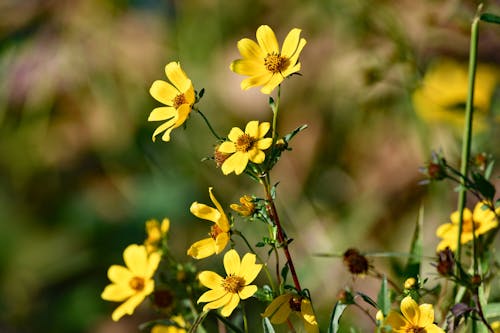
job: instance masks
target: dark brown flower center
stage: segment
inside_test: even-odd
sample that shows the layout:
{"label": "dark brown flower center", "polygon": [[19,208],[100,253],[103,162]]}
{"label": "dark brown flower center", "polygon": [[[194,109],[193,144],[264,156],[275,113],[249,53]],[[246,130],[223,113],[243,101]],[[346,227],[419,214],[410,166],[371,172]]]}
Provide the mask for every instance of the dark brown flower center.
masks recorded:
{"label": "dark brown flower center", "polygon": [[143,278],[139,277],[133,277],[129,282],[130,287],[134,290],[139,292],[143,290],[145,286],[145,282]]}
{"label": "dark brown flower center", "polygon": [[216,240],[216,239],[219,234],[223,233],[223,231],[218,225],[214,224],[211,228],[211,230],[209,234],[212,239]]}
{"label": "dark brown flower center", "polygon": [[274,54],[268,54],[264,60],[264,64],[267,70],[275,74],[281,72],[288,66],[289,60],[285,57],[278,54],[272,53]]}
{"label": "dark brown flower center", "polygon": [[181,105],[186,104],[188,103],[186,98],[184,94],[180,93],[182,94],[179,94],[174,98],[173,103],[174,108],[178,109]]}
{"label": "dark brown flower center", "polygon": [[222,283],[223,288],[228,292],[231,293],[235,294],[242,290],[245,286],[245,279],[239,276],[231,275],[230,276],[226,277]]}
{"label": "dark brown flower center", "polygon": [[245,133],[239,136],[236,142],[236,150],[242,152],[247,152],[253,148],[253,146],[257,140],[253,137]]}
{"label": "dark brown flower center", "polygon": [[295,297],[294,295],[289,301],[289,305],[291,310],[296,312],[300,312],[301,310],[301,303],[302,299],[299,297]]}

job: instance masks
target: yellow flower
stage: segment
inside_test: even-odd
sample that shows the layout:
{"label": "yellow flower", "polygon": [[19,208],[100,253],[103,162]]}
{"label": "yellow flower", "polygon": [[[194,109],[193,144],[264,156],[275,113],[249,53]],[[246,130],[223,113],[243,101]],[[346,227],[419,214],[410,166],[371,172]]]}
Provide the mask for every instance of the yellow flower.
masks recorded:
{"label": "yellow flower", "polygon": [[259,125],[259,121],[251,121],[246,125],[244,133],[240,128],[233,127],[228,135],[229,141],[225,141],[219,146],[218,151],[227,154],[231,154],[224,162],[221,167],[223,173],[226,175],[234,171],[238,175],[244,171],[249,161],[259,164],[265,161],[265,154],[263,150],[268,149],[272,143],[272,138],[263,138],[270,129],[270,123],[264,122]]}
{"label": "yellow flower", "polygon": [[161,241],[166,235],[170,226],[170,222],[168,218],[164,218],[161,224],[155,219],[150,220],[146,221],[146,227],[147,239],[143,242],[148,252],[149,253],[160,250],[159,248]]}
{"label": "yellow flower", "polygon": [[222,308],[221,315],[227,318],[238,305],[240,301],[251,297],[258,289],[256,285],[248,285],[257,277],[263,265],[255,263],[256,257],[254,254],[248,253],[244,255],[241,261],[238,253],[234,250],[229,250],[224,257],[224,265],[227,276],[224,278],[212,271],[203,271],[198,276],[201,283],[206,287],[212,289],[202,294],[197,303],[208,302],[202,310],[205,311],[212,309]]}
{"label": "yellow flower", "polygon": [[238,213],[243,216],[252,216],[255,210],[255,205],[251,196],[245,195],[239,199],[241,205],[237,204],[231,204],[230,207],[232,209]]}
{"label": "yellow flower", "polygon": [[495,333],[500,333],[500,321],[496,321],[492,323],[491,326],[494,332]]}
{"label": "yellow flower", "polygon": [[153,276],[160,262],[160,255],[158,252],[150,253],[149,257],[145,246],[132,244],[128,246],[123,253],[123,258],[127,267],[116,265],[112,265],[108,270],[108,277],[113,283],[105,287],[101,295],[101,298],[108,301],[123,302],[112,314],[112,320],[117,321],[125,314],[132,314],[137,306],[142,303],[146,296],[152,293],[154,289],[154,283]]}
{"label": "yellow flower", "polygon": [[306,44],[306,40],[300,37],[301,30],[296,28],[292,29],[288,34],[284,40],[281,52],[274,32],[268,25],[262,25],[257,30],[256,35],[258,44],[253,40],[246,38],[240,40],[237,45],[239,51],[243,59],[236,60],[231,63],[230,68],[233,72],[250,77],[241,82],[241,88],[244,90],[257,86],[262,86],[261,92],[265,94],[269,94],[288,76],[301,70],[301,65],[298,61],[299,56],[303,48]]}
{"label": "yellow flower", "polygon": [[[473,213],[466,207],[463,212],[463,221],[461,243],[464,244],[473,240],[473,227],[474,225],[476,238],[477,237],[497,227],[498,225],[498,221],[495,213],[488,208],[482,201],[476,204]],[[441,251],[448,247],[452,250],[456,249],[458,241],[459,215],[459,211],[456,211],[450,215],[451,223],[440,225],[436,231],[436,235],[442,239],[437,248],[437,252]],[[496,214],[500,213],[500,209],[498,209]]]}
{"label": "yellow flower", "polygon": [[384,324],[392,326],[392,332],[399,333],[411,333],[415,332],[424,333],[444,333],[444,330],[433,323],[434,319],[434,312],[432,304],[426,304],[418,305],[409,295],[401,301],[401,308],[402,316],[399,312],[393,311],[389,312]]}
{"label": "yellow flower", "polygon": [[276,324],[284,323],[289,317],[293,313],[299,316],[303,321],[307,333],[318,333],[319,331],[318,325],[310,300],[304,297],[291,293],[287,293],[279,296],[273,300],[265,310],[262,316],[270,318],[271,323]]}
{"label": "yellow flower", "polygon": [[156,325],[151,329],[151,333],[185,333],[187,332],[185,328],[186,324],[182,316],[174,316],[169,319],[179,325],[179,327],[172,325],[169,326],[165,325]]}
{"label": "yellow flower", "polygon": [[[414,91],[412,98],[414,107],[417,114],[423,119],[431,123],[446,123],[461,131],[463,131],[465,107],[467,97],[468,85],[468,69],[467,64],[462,64],[452,60],[446,59],[437,62],[429,68],[424,77],[421,86]],[[477,64],[474,98],[474,106],[477,111],[474,115],[475,127],[477,124],[479,130],[488,125],[488,113],[491,107],[493,94],[500,79],[500,72],[497,67],[484,64]]]}
{"label": "yellow flower", "polygon": [[155,142],[155,136],[162,132],[166,132],[162,135],[162,140],[167,142],[170,141],[170,134],[172,130],[182,125],[186,120],[191,112],[191,108],[195,101],[195,97],[194,88],[191,81],[181,68],[179,62],[171,62],[165,66],[166,75],[171,83],[157,79],[152,85],[150,89],[151,96],[167,106],[155,108],[149,115],[148,121],[166,121],[154,131],[152,138]]}
{"label": "yellow flower", "polygon": [[192,214],[199,218],[207,220],[215,223],[211,228],[210,237],[196,242],[188,249],[187,254],[197,259],[201,259],[222,252],[228,243],[230,238],[229,231],[230,233],[230,227],[228,219],[222,207],[216,199],[212,192],[213,188],[209,187],[209,193],[210,197],[216,209],[206,205],[195,202],[192,204],[190,209]]}

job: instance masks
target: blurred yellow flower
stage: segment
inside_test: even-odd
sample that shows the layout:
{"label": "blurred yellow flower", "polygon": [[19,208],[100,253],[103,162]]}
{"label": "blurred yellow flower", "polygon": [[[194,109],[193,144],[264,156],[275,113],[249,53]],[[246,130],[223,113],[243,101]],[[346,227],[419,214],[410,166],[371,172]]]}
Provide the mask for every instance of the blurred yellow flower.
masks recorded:
{"label": "blurred yellow flower", "polygon": [[168,232],[170,225],[170,219],[164,218],[161,224],[155,219],[153,219],[146,221],[146,229],[147,237],[144,243],[149,254],[150,253],[156,251],[160,249],[161,240],[165,237]]}
{"label": "blurred yellow flower", "polygon": [[232,209],[238,213],[243,216],[252,216],[255,210],[255,205],[251,196],[247,195],[245,195],[239,199],[240,204],[231,204],[230,207]]}
{"label": "blurred yellow flower", "polygon": [[233,127],[228,135],[229,141],[225,141],[219,146],[218,151],[222,153],[231,154],[228,158],[226,158],[221,167],[223,173],[226,175],[234,171],[238,175],[244,171],[249,161],[259,164],[265,161],[265,154],[263,150],[268,149],[272,143],[272,138],[263,138],[270,129],[270,122],[264,122],[259,125],[259,121],[251,121],[246,125],[244,133],[239,127]]}
{"label": "blurred yellow flower", "polygon": [[174,316],[170,318],[170,320],[176,323],[179,327],[172,325],[166,326],[168,325],[156,325],[151,329],[151,333],[185,333],[187,332],[185,328],[186,327],[186,323],[183,318],[182,316]]}
{"label": "blurred yellow flower", "polygon": [[216,209],[206,205],[195,202],[192,204],[190,210],[192,214],[199,218],[207,220],[215,223],[211,228],[210,237],[196,242],[188,249],[187,254],[197,259],[201,259],[222,252],[228,243],[230,238],[229,231],[230,233],[230,227],[228,219],[222,207],[213,194],[213,188],[209,187],[209,195]]}
{"label": "blurred yellow flower", "polygon": [[304,297],[291,293],[287,293],[279,296],[273,300],[265,310],[262,316],[270,318],[271,323],[276,324],[284,323],[289,317],[293,313],[299,316],[303,321],[307,333],[318,333],[319,331],[318,324],[310,300]]}
{"label": "blurred yellow flower", "polygon": [[125,314],[132,314],[137,306],[141,304],[145,297],[153,292],[154,288],[154,283],[153,276],[159,264],[161,256],[158,252],[151,253],[149,257],[145,246],[132,244],[128,246],[123,253],[123,258],[127,267],[116,265],[112,265],[108,270],[108,277],[113,283],[105,287],[101,295],[101,298],[108,301],[123,302],[112,314],[112,320],[117,321]]}
{"label": "blurred yellow flower", "polygon": [[[437,62],[429,68],[425,75],[421,84],[414,92],[412,98],[414,107],[417,114],[423,119],[431,123],[446,123],[462,131],[464,124],[465,107],[467,98],[468,84],[468,68],[467,64],[462,64],[453,60],[446,59]],[[480,130],[486,127],[492,102],[492,98],[496,87],[500,81],[500,70],[495,66],[483,64],[477,64],[474,97],[474,106],[476,111],[474,114],[474,127]]]}
{"label": "blurred yellow flower", "polygon": [[494,332],[495,333],[500,333],[500,321],[496,321],[492,323],[491,326]]}
{"label": "blurred yellow flower", "polygon": [[434,319],[434,310],[432,304],[426,304],[418,305],[410,296],[406,296],[401,302],[400,309],[401,307],[402,316],[399,312],[391,311],[388,315],[385,321],[385,325],[390,325],[392,328],[392,332],[399,333],[417,332],[422,333],[444,333],[444,330],[433,323]]}
{"label": "blurred yellow flower", "polygon": [[262,86],[261,92],[265,94],[269,94],[288,76],[301,70],[301,65],[298,61],[300,53],[306,44],[306,40],[300,37],[301,30],[297,28],[292,29],[285,38],[281,51],[274,32],[268,25],[261,25],[257,30],[256,35],[258,44],[253,40],[246,38],[240,40],[237,45],[239,51],[243,59],[236,60],[231,63],[230,68],[233,72],[250,77],[241,82],[241,88],[244,90],[257,86]]}
{"label": "blurred yellow flower", "polygon": [[225,317],[229,317],[241,300],[245,300],[255,294],[258,289],[256,285],[249,285],[257,276],[262,268],[262,264],[256,264],[256,255],[249,253],[245,254],[240,262],[240,257],[236,251],[232,249],[227,252],[224,257],[224,265],[227,276],[224,278],[212,271],[204,271],[200,273],[198,277],[201,283],[210,290],[201,295],[197,302],[209,302],[204,306],[203,311],[214,309],[222,308],[221,315]]}
{"label": "blurred yellow flower", "polygon": [[167,142],[170,141],[170,134],[172,130],[182,125],[186,120],[191,112],[191,108],[195,101],[195,95],[194,88],[191,81],[182,69],[178,62],[171,62],[165,66],[166,75],[171,83],[157,79],[152,85],[150,89],[151,96],[167,106],[155,108],[149,115],[148,121],[166,121],[155,130],[152,137],[153,141],[159,133],[164,132],[162,140]]}
{"label": "blurred yellow flower", "polygon": [[[473,238],[473,228],[474,226],[476,238],[477,237],[497,227],[498,223],[497,217],[495,213],[489,209],[485,203],[480,202],[476,204],[473,213],[466,207],[463,212],[463,220],[461,242],[463,244],[470,242]],[[447,247],[454,251],[456,249],[458,241],[459,215],[459,211],[455,211],[450,216],[451,223],[440,225],[436,231],[436,235],[442,239],[437,247],[437,252],[444,250]],[[497,214],[500,214],[500,209],[497,209]]]}

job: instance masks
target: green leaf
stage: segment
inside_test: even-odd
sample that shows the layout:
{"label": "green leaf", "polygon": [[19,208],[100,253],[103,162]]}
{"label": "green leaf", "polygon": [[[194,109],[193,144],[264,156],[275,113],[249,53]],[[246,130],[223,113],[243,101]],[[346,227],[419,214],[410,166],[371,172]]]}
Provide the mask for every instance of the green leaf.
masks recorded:
{"label": "green leaf", "polygon": [[482,174],[478,173],[473,173],[472,176],[474,183],[475,188],[487,199],[490,201],[492,201],[494,197],[496,192],[495,188]]}
{"label": "green leaf", "polygon": [[389,294],[388,284],[387,282],[387,278],[384,274],[382,281],[379,293],[378,292],[377,300],[379,308],[382,312],[385,318],[385,316],[389,313],[391,304]]}
{"label": "green leaf", "polygon": [[266,285],[262,286],[264,287],[258,289],[257,291],[253,296],[259,300],[260,301],[266,302],[270,302],[273,300],[274,296],[273,290],[272,290],[270,286]]}
{"label": "green leaf", "polygon": [[422,233],[424,210],[423,205],[421,205],[417,219],[410,249],[410,253],[405,270],[405,277],[412,277],[417,278],[420,274],[422,254],[422,249],[423,237]]}
{"label": "green leaf", "polygon": [[308,127],[306,124],[303,124],[295,129],[291,132],[284,136],[283,138],[286,143],[290,142],[291,139],[297,134]]}
{"label": "green leaf", "polygon": [[489,318],[500,317],[500,303],[490,303],[484,306],[484,313],[486,318]]}
{"label": "green leaf", "polygon": [[339,329],[339,321],[343,313],[347,307],[349,305],[339,302],[337,302],[334,307],[331,314],[330,318],[330,322],[328,330],[328,333],[337,333]]}
{"label": "green leaf", "polygon": [[376,302],[367,295],[361,292],[356,292],[363,300],[372,306],[377,309],[379,309],[379,307]]}
{"label": "green leaf", "polygon": [[274,328],[269,319],[269,318],[266,317],[262,319],[263,331],[265,333],[275,333],[275,332]]}
{"label": "green leaf", "polygon": [[496,14],[487,13],[483,13],[482,15],[481,13],[480,19],[483,21],[490,23],[500,24],[500,16],[494,15]]}

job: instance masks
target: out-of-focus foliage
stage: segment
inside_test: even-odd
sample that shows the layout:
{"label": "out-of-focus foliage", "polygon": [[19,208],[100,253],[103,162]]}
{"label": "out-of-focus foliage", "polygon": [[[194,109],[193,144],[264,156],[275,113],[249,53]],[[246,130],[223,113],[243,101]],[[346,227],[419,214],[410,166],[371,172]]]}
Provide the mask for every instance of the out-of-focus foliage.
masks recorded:
{"label": "out-of-focus foliage", "polygon": [[[24,1],[8,0],[0,2],[0,277],[0,332],[131,332],[151,314],[140,311],[116,324],[111,322],[112,306],[98,297],[107,282],[105,271],[110,264],[118,262],[125,246],[143,241],[145,220],[167,217],[171,220],[172,247],[178,247],[180,255],[202,232],[188,232],[201,226],[189,213],[190,202],[206,197],[206,187],[224,188],[221,204],[235,202],[254,185],[233,176],[223,177],[210,161],[200,162],[201,156],[210,156],[214,149],[200,117],[192,115],[185,130],[179,128],[172,135],[178,144],[150,141],[155,125],[147,122],[148,113],[158,104],[147,94],[152,81],[164,78],[163,66],[171,61],[181,61],[197,90],[207,87],[201,108],[224,134],[236,123],[243,125],[253,117],[267,113],[267,101],[258,91],[242,93],[239,86],[240,78],[229,70],[229,63],[238,56],[235,42],[244,36],[254,39],[255,28],[266,23],[276,31],[280,40],[292,27],[300,27],[309,44],[301,55],[303,77],[294,77],[282,92],[282,112],[287,114],[279,130],[285,134],[305,122],[309,126],[293,143],[293,153],[284,155],[275,172],[280,177],[279,196],[291,233],[297,236],[291,247],[306,285],[317,286],[311,292],[321,320],[325,322],[339,288],[348,282],[340,263],[310,256],[317,252],[340,251],[353,244],[363,244],[363,250],[407,250],[413,224],[423,200],[426,205],[424,240],[431,256],[438,241],[434,235],[435,226],[445,221],[453,206],[453,195],[440,193],[440,203],[433,202],[425,187],[419,186],[418,168],[432,149],[441,148],[458,160],[457,137],[447,124],[429,124],[415,116],[410,98],[431,63],[443,58],[466,64],[468,51],[468,28],[477,4],[473,1],[364,1],[360,0],[312,1],[225,1],[221,0],[165,1],[129,0]],[[499,67],[500,43],[497,27],[481,31],[479,62]],[[492,122],[475,146],[479,150],[490,150],[498,158],[498,123]],[[489,107],[492,115],[500,114],[498,90]],[[485,8],[499,12],[498,4],[485,0]]]}

